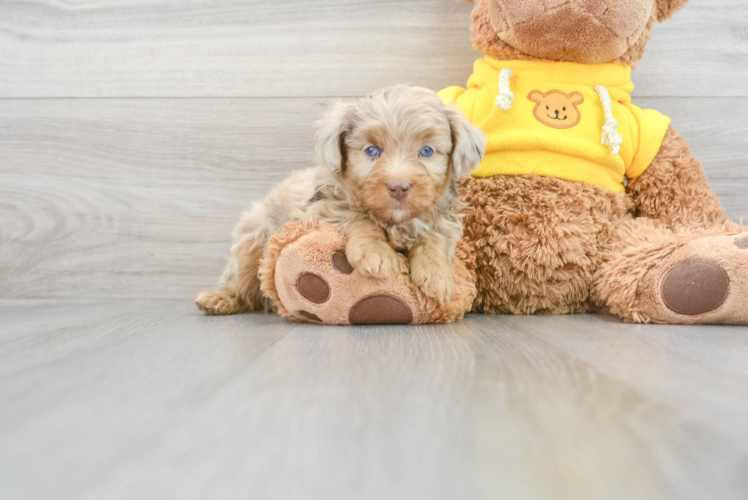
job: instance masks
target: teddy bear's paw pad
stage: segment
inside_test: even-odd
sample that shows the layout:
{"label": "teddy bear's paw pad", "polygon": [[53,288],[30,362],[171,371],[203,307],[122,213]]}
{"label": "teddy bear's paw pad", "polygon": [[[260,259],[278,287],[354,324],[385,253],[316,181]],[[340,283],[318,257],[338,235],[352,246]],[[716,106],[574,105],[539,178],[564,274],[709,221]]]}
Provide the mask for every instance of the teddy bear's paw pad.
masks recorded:
{"label": "teddy bear's paw pad", "polygon": [[738,248],[742,250],[748,249],[748,236],[743,236],[743,237],[736,240],[734,244]]}
{"label": "teddy bear's paw pad", "polygon": [[354,269],[346,257],[344,253],[338,251],[333,254],[331,259],[334,268],[341,273],[345,275],[349,275],[353,273]]}
{"label": "teddy bear's paw pad", "polygon": [[296,287],[300,294],[307,300],[316,304],[322,304],[328,301],[331,296],[331,289],[327,282],[321,277],[313,273],[302,273],[297,278],[296,283]]}
{"label": "teddy bear's paw pad", "polygon": [[662,279],[661,288],[661,295],[664,303],[671,311],[682,315],[693,316],[714,311],[724,304],[728,297],[730,288],[730,280],[726,271],[714,261],[696,259],[680,263],[668,271]]}
{"label": "teddy bear's paw pad", "polygon": [[349,322],[354,325],[371,324],[410,324],[413,320],[413,313],[411,309],[405,301],[397,296],[386,294],[378,294],[365,297],[357,302],[351,309],[349,313]]}

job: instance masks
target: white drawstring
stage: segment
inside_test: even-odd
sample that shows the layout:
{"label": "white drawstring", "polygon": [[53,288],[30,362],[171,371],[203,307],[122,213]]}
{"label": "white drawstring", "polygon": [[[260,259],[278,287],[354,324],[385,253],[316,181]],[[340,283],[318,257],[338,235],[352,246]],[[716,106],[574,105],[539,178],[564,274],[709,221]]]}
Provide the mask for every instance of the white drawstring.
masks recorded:
{"label": "white drawstring", "polygon": [[598,93],[604,109],[606,121],[602,131],[602,138],[601,143],[607,146],[611,149],[613,156],[618,155],[620,151],[620,147],[623,142],[623,138],[618,132],[618,123],[612,113],[612,104],[609,92],[604,86],[595,86],[595,89]]}
{"label": "white drawstring", "polygon": [[495,105],[503,111],[508,111],[512,108],[514,97],[515,97],[511,90],[510,81],[514,74],[512,70],[508,68],[501,69],[499,80],[499,93],[497,97]]}

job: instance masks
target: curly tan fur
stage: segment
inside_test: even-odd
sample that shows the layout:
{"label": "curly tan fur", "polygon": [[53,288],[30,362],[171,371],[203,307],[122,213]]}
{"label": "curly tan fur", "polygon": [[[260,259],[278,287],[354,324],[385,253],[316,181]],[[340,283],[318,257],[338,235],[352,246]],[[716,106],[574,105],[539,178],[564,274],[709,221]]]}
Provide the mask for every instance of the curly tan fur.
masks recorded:
{"label": "curly tan fur", "polygon": [[455,256],[450,267],[456,287],[453,299],[446,303],[430,298],[416,287],[416,291],[423,317],[436,324],[445,324],[462,319],[466,313],[471,310],[477,293],[475,267],[475,258],[467,239],[462,239],[457,246]]}
{"label": "curly tan fur", "polygon": [[[485,148],[484,134],[470,123],[457,109],[445,105],[433,91],[418,87],[400,85],[380,90],[355,103],[340,103],[319,123],[316,144],[318,167],[294,172],[265,198],[242,216],[234,231],[232,255],[220,280],[218,290],[202,292],[195,297],[196,307],[209,314],[229,314],[262,310],[266,304],[260,288],[259,265],[273,234],[281,231],[284,223],[316,218],[333,225],[348,238],[347,259],[364,277],[391,278],[408,272],[407,262],[397,251],[407,251],[427,241],[433,248],[431,258],[438,256],[443,262],[428,262],[435,278],[419,281],[425,293],[444,302],[451,301],[456,292],[449,266],[463,231],[454,183],[469,174],[480,164]],[[425,266],[416,262],[416,271]]]}

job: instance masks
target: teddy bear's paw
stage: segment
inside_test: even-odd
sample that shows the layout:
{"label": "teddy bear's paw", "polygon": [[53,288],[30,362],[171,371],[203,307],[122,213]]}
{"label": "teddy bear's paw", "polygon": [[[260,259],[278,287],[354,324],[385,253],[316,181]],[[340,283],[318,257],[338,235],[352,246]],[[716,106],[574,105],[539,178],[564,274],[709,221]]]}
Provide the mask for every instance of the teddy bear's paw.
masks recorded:
{"label": "teddy bear's paw", "polygon": [[652,284],[664,308],[662,314],[658,315],[656,310],[652,315],[655,320],[662,322],[689,323],[715,323],[748,324],[748,235],[744,234],[738,235],[721,235],[695,239],[673,253],[658,273],[661,277]]}
{"label": "teddy bear's paw", "polygon": [[426,317],[413,286],[403,275],[392,278],[376,278],[365,275],[350,262],[345,254],[345,245],[342,236],[330,231],[318,231],[304,235],[283,248],[275,264],[274,282],[279,302],[288,316],[299,322],[334,324],[406,324],[426,322]]}

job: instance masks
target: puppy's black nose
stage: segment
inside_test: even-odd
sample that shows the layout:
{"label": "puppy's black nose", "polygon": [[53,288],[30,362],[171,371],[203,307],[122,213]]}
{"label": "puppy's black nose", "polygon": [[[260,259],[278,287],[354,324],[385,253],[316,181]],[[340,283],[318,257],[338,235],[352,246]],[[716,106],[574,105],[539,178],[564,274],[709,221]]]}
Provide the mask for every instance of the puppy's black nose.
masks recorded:
{"label": "puppy's black nose", "polygon": [[411,188],[412,184],[408,182],[396,180],[388,182],[386,186],[391,197],[396,200],[401,201],[407,197]]}

